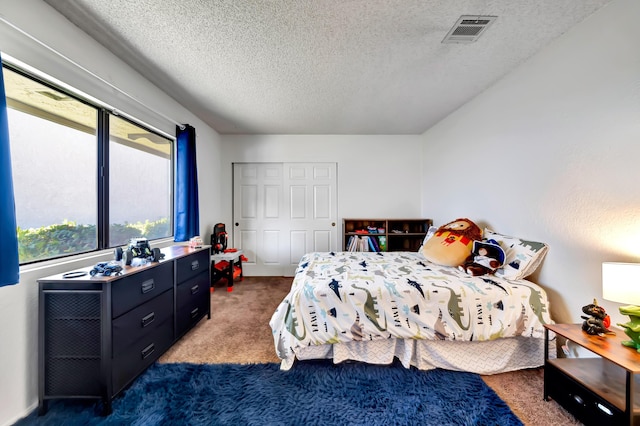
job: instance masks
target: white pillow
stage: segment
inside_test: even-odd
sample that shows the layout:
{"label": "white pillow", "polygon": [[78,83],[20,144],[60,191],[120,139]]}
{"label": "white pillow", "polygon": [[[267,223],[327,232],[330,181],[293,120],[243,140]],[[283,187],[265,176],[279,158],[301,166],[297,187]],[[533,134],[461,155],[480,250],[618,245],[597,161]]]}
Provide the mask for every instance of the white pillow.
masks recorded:
{"label": "white pillow", "polygon": [[419,254],[420,253],[422,252],[422,248],[427,240],[428,240],[434,235],[438,228],[437,226],[431,225],[428,230],[422,243],[418,250]]}
{"label": "white pillow", "polygon": [[424,236],[424,240],[422,240],[422,244],[423,246],[425,242],[426,243],[429,238],[433,237],[433,233],[434,235],[438,229],[438,227],[434,225],[431,225],[427,231],[427,235]]}
{"label": "white pillow", "polygon": [[506,236],[485,228],[484,239],[492,239],[498,242],[505,252],[506,258],[504,265],[495,272],[495,275],[506,279],[513,280],[522,279],[534,273],[543,260],[548,250],[548,246],[544,243],[527,240],[515,237]]}

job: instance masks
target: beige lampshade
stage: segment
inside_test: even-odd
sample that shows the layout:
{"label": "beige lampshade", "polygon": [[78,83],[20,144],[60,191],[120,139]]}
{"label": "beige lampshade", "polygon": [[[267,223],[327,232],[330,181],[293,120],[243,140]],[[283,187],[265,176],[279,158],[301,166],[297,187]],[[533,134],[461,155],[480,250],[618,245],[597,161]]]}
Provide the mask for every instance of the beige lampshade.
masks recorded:
{"label": "beige lampshade", "polygon": [[602,267],[602,280],[603,298],[607,300],[632,305],[640,305],[640,263],[627,263],[603,262]]}

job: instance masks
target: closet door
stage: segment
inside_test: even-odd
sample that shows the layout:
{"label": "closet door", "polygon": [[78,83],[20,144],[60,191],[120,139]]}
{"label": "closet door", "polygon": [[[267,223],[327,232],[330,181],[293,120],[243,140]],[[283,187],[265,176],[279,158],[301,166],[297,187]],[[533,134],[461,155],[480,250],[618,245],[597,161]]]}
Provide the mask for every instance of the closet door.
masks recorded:
{"label": "closet door", "polygon": [[337,249],[336,163],[289,163],[284,165],[284,191],[288,210],[289,222],[287,251],[283,260],[285,264],[284,276],[293,276],[300,259],[305,253],[315,251],[331,251]]}
{"label": "closet door", "polygon": [[249,276],[284,276],[284,266],[282,262],[282,254],[284,247],[285,237],[288,233],[289,221],[286,215],[286,205],[283,195],[283,163],[248,163],[246,164],[234,164],[234,213],[233,246],[244,250],[244,255],[249,260],[243,263],[243,274]]}
{"label": "closet door", "polygon": [[233,246],[243,249],[248,261],[243,263],[243,273],[248,276],[292,276],[302,255],[310,251],[328,251],[337,249],[336,163],[236,163],[234,167],[234,213]]}

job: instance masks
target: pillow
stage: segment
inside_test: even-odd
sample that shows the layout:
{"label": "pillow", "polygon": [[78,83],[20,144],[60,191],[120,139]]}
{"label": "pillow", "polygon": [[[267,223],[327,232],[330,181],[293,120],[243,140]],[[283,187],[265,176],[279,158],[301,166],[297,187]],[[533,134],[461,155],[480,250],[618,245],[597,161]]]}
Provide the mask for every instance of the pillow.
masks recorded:
{"label": "pillow", "polygon": [[514,237],[506,236],[485,228],[484,235],[486,239],[492,239],[498,242],[502,247],[506,255],[506,260],[503,266],[496,271],[494,275],[511,280],[523,279],[534,273],[543,260],[548,250],[548,246],[544,243],[526,240]]}
{"label": "pillow", "polygon": [[459,218],[438,228],[431,238],[426,238],[421,249],[422,255],[431,262],[446,266],[458,266],[464,263],[467,258],[471,253],[473,246],[473,241],[482,239],[482,231],[475,223],[468,219],[464,218]]}
{"label": "pillow", "polygon": [[427,232],[418,250],[419,253],[422,252],[422,249],[424,245],[436,232],[438,228],[436,226],[432,225],[431,225],[427,231]]}

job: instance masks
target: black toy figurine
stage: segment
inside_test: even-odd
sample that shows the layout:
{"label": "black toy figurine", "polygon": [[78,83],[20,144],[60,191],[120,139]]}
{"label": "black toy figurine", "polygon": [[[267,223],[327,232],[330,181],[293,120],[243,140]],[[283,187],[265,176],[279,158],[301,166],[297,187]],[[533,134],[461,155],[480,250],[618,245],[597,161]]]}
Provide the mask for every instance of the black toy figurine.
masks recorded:
{"label": "black toy figurine", "polygon": [[593,335],[600,335],[613,332],[608,329],[611,321],[609,316],[603,307],[599,306],[596,299],[594,297],[593,303],[582,307],[582,312],[590,316],[581,316],[581,318],[585,320],[582,325],[582,329],[588,334]]}

